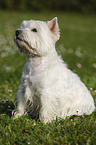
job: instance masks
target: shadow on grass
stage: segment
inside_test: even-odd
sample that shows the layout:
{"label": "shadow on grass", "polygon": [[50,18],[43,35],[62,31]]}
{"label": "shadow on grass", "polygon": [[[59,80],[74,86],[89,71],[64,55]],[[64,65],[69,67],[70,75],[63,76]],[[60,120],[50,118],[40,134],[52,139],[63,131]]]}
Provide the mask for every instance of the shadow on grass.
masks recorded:
{"label": "shadow on grass", "polygon": [[[0,102],[0,114],[5,114],[9,116],[11,119],[12,115],[12,112],[15,108],[14,103],[12,101],[8,101],[2,100],[4,101]],[[37,121],[39,119],[39,115],[35,116],[34,115],[34,111],[32,116],[32,114],[29,113],[31,112],[28,112],[28,116],[32,119],[35,119]]]}
{"label": "shadow on grass", "polygon": [[12,101],[5,101],[7,102],[3,101],[1,102],[0,103],[0,114],[5,114],[9,116],[10,118],[12,115],[12,111],[13,111],[15,107]]}

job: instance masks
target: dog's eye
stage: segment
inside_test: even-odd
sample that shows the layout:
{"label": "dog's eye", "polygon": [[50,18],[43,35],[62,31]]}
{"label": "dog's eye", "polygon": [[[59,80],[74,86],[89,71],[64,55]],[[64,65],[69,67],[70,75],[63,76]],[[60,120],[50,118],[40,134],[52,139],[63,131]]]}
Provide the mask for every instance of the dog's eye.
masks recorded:
{"label": "dog's eye", "polygon": [[37,29],[33,28],[35,29],[33,29],[30,31],[37,32]]}

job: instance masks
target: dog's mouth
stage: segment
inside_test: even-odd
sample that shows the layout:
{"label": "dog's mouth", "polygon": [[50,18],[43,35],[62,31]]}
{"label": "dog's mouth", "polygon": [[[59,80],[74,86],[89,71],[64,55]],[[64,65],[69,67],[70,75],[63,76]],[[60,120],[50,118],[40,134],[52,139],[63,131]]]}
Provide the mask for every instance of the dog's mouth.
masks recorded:
{"label": "dog's mouth", "polygon": [[20,37],[17,37],[16,40],[23,41]]}

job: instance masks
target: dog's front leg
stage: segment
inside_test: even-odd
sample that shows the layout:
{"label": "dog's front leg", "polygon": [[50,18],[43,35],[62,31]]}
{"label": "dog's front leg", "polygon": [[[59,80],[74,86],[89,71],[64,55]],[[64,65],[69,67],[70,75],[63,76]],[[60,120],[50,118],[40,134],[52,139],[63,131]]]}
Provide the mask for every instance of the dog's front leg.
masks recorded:
{"label": "dog's front leg", "polygon": [[15,113],[12,114],[14,114],[14,118],[18,118],[18,117],[23,115],[25,113],[26,109],[26,104],[28,100],[33,101],[31,100],[32,98],[31,99],[32,92],[28,86],[25,87],[24,85],[20,84],[19,89],[16,96],[16,107],[17,105]]}
{"label": "dog's front leg", "polygon": [[14,118],[18,118],[18,117],[23,115],[25,111],[26,107],[25,100],[25,89],[23,85],[21,83],[20,85],[16,95],[16,101],[15,99],[16,108],[12,113],[13,116],[14,114]]}

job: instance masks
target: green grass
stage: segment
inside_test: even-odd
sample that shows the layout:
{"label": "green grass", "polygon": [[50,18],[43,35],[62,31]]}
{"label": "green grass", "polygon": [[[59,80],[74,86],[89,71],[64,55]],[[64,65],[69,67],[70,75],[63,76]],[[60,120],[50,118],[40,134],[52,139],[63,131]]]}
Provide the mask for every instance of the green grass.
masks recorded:
{"label": "green grass", "polygon": [[96,111],[89,116],[73,116],[64,120],[62,118],[59,122],[58,118],[50,123],[45,125],[44,123],[37,121],[33,120],[28,116],[23,116],[18,119],[14,120],[11,117],[11,112],[14,108],[13,99],[20,83],[20,79],[24,65],[26,60],[25,56],[21,56],[16,49],[13,39],[15,31],[19,27],[21,22],[25,19],[37,19],[46,21],[51,19],[57,15],[61,32],[61,36],[60,40],[56,44],[56,48],[59,54],[68,65],[68,69],[69,68],[80,76],[81,79],[90,90],[91,87],[91,93],[94,99],[96,106],[96,15],[85,15],[74,13],[55,13],[57,12],[49,13],[35,13],[31,12],[29,13],[9,12],[5,12],[1,11],[0,14],[0,73],[0,130],[0,145],[19,145],[23,144],[28,145],[26,144],[37,145],[41,144],[48,145],[61,145],[65,144],[72,145],[76,144],[77,145],[85,145],[83,144],[92,145],[96,145]]}

